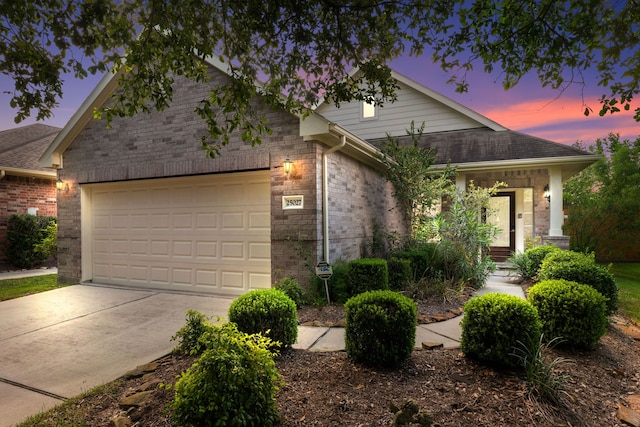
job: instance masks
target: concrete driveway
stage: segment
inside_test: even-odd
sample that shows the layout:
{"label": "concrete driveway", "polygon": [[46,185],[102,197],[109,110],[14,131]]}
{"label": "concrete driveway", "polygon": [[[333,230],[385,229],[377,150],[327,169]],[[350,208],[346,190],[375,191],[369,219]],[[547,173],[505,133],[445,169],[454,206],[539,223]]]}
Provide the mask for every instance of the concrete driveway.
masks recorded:
{"label": "concrete driveway", "polygon": [[75,285],[0,303],[0,427],[11,426],[22,421],[28,416],[55,406],[64,400],[119,377],[131,369],[168,354],[175,345],[170,339],[185,322],[186,309],[194,309],[211,316],[226,317],[232,299],[228,298],[84,285]]}

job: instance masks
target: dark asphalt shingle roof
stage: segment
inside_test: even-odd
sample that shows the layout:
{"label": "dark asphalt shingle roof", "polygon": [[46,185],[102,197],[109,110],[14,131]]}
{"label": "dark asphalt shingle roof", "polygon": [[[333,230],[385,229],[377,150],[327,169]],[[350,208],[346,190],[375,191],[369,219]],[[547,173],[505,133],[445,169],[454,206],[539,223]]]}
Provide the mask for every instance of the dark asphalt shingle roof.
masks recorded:
{"label": "dark asphalt shingle roof", "polygon": [[43,171],[50,171],[52,170],[40,167],[39,162],[40,157],[62,129],[42,124],[34,124],[7,130],[0,131],[0,169],[5,168],[10,168]]}
{"label": "dark asphalt shingle roof", "polygon": [[[433,148],[437,159],[435,164],[445,164],[449,161],[453,164],[477,162],[489,162],[505,160],[513,160],[564,157],[587,155],[591,155],[591,153],[566,145],[513,131],[496,131],[486,128],[435,133],[423,134],[419,145],[427,148]],[[400,142],[410,143],[412,139],[408,136],[399,137]],[[375,145],[379,144],[381,140],[371,141]]]}

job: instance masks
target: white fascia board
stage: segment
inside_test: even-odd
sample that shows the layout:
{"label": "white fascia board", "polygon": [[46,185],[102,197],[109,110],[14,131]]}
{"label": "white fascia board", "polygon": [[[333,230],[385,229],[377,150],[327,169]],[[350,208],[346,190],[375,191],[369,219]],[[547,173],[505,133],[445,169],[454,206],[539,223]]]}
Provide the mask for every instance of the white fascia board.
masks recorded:
{"label": "white fascia board", "polygon": [[8,167],[1,167],[0,165],[0,170],[5,172],[6,175],[17,176],[32,177],[37,178],[50,179],[55,180],[57,176],[57,171],[45,171],[24,169]]}
{"label": "white fascia board", "polygon": [[94,108],[102,105],[114,91],[117,86],[119,78],[123,71],[120,71],[125,67],[121,67],[117,73],[109,72],[104,76],[88,96],[83,103],[66,124],[62,130],[52,142],[39,159],[40,167],[57,169],[62,168],[62,154],[80,132],[93,117],[93,112]]}
{"label": "white fascia board", "polygon": [[315,112],[304,118],[300,117],[300,135],[306,140],[318,140],[332,147],[340,143],[341,136],[345,137],[347,141],[347,146],[340,150],[343,152],[356,159],[364,162],[372,166],[381,167],[380,152],[376,147],[360,138],[342,127],[328,120]]}
{"label": "white fascia board", "polygon": [[[603,156],[597,155],[585,155],[581,156],[552,157],[542,158],[505,160],[483,162],[475,162],[452,164],[450,166],[456,167],[457,171],[462,173],[477,172],[479,173],[484,172],[500,170],[515,170],[538,169],[543,169],[555,166],[560,167],[563,171],[563,180],[565,180],[599,160]],[[442,164],[431,166],[435,170],[442,170],[447,166]]]}

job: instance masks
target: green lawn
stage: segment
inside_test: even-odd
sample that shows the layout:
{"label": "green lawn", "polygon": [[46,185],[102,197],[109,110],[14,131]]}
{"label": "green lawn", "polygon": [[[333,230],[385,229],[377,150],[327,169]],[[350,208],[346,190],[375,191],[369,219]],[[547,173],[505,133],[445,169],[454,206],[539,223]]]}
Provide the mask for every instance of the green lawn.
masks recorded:
{"label": "green lawn", "polygon": [[640,322],[640,263],[615,263],[610,270],[614,276],[619,289],[619,311],[632,318],[635,322]]}
{"label": "green lawn", "polygon": [[16,279],[0,280],[0,301],[2,301],[42,292],[62,287],[68,285],[58,285],[57,280],[57,274],[50,274],[46,275]]}

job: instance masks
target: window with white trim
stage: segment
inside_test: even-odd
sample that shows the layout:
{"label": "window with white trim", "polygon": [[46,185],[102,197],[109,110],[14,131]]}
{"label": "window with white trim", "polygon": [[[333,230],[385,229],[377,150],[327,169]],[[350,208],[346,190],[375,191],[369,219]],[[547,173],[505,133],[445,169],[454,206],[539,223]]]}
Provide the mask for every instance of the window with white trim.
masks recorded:
{"label": "window with white trim", "polygon": [[365,101],[361,101],[361,114],[360,118],[363,120],[370,120],[377,119],[377,107],[374,103]]}

